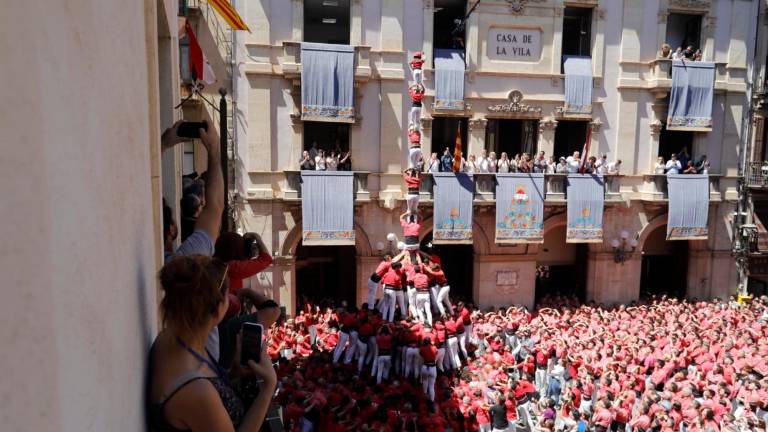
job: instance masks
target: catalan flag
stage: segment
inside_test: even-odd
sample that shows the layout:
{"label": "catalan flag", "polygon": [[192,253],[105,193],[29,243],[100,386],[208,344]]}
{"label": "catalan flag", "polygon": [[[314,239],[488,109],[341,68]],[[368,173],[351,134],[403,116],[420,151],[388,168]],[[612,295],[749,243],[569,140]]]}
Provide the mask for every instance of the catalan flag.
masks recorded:
{"label": "catalan flag", "polygon": [[250,32],[250,29],[232,6],[228,0],[208,0],[208,2],[234,30],[245,30]]}
{"label": "catalan flag", "polygon": [[459,121],[457,128],[455,143],[453,164],[452,166],[453,172],[460,172],[462,168],[462,143],[461,124]]}

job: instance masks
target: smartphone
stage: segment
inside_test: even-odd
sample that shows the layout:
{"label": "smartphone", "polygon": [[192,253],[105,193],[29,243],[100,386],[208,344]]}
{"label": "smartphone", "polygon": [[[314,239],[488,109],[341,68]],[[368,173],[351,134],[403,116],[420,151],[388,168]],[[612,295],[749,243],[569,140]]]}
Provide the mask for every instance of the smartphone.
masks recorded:
{"label": "smartphone", "polygon": [[259,364],[260,360],[260,354],[262,350],[263,336],[264,333],[262,324],[247,322],[243,324],[242,331],[241,362],[241,364],[246,365],[250,359]]}
{"label": "smartphone", "polygon": [[200,138],[199,129],[203,129],[207,131],[207,123],[203,122],[182,122],[177,129],[177,136],[185,138]]}

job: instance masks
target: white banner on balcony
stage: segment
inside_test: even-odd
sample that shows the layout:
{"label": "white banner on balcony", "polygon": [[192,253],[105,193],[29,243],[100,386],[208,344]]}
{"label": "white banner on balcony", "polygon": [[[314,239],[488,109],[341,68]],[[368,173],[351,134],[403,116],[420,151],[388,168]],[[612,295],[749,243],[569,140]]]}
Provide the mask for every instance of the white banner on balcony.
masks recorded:
{"label": "white banner on balcony", "polygon": [[435,109],[464,110],[465,106],[464,99],[464,77],[465,69],[464,50],[442,49],[434,49],[435,79]]}
{"label": "white banner on balcony", "polygon": [[697,61],[673,60],[672,83],[666,130],[712,131],[712,118],[713,92],[715,77],[714,63]]}
{"label": "white banner on balcony", "polygon": [[354,122],[355,117],[353,92],[354,82],[354,60],[355,54],[354,47],[347,45],[312,43],[301,43],[301,96],[302,100],[301,115],[302,120],[341,122]]}
{"label": "white banner on balcony", "polygon": [[564,113],[569,114],[591,114],[592,110],[592,91],[593,83],[591,57],[567,56],[564,63],[565,85],[565,90]]}
{"label": "white banner on balcony", "polygon": [[509,173],[509,174],[500,173],[495,176],[498,182],[496,190],[496,226],[495,233],[496,243],[503,244],[528,243],[543,243],[544,196],[544,174]]}
{"label": "white banner on balcony", "polygon": [[474,184],[472,175],[464,173],[433,173],[434,185],[433,244],[472,244],[473,240],[472,234],[473,214]]}
{"label": "white banner on balcony", "polygon": [[605,187],[603,177],[598,175],[580,174],[570,174],[567,178],[567,228],[566,243],[601,243],[603,239],[603,218]]}
{"label": "white banner on balcony", "polygon": [[667,240],[697,240],[708,239],[709,188],[709,182],[708,175],[688,174],[667,175],[668,186],[669,206],[667,228]]}
{"label": "white banner on balcony", "polygon": [[302,240],[304,246],[339,245],[355,245],[354,214],[354,173],[339,171],[301,171],[302,184],[301,188],[302,206]]}

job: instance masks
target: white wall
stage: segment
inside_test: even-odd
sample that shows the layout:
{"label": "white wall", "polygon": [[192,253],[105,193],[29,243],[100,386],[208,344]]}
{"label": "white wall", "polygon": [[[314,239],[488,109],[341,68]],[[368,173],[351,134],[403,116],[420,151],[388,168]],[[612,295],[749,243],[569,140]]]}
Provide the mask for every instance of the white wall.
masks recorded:
{"label": "white wall", "polygon": [[160,240],[156,233],[153,191],[159,192],[159,165],[149,150],[158,146],[158,110],[151,108],[157,99],[156,23],[155,0],[143,2],[113,2],[77,0],[55,7],[44,1],[5,2],[0,18],[0,56],[3,60],[0,77],[9,94],[0,106],[0,194],[3,202],[0,208],[0,273],[3,278],[0,371],[0,430],[9,431],[143,431],[143,384],[146,354],[156,329],[156,274]]}

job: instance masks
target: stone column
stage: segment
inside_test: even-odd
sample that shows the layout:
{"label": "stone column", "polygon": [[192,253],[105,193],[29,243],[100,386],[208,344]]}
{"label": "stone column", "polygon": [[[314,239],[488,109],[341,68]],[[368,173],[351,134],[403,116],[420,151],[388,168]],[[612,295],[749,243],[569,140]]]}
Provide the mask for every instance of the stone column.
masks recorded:
{"label": "stone column", "polygon": [[422,137],[421,144],[423,157],[426,164],[433,150],[432,147],[431,135],[432,131],[432,122],[433,118],[429,117],[421,117],[421,133]]}
{"label": "stone column", "polygon": [[[381,260],[378,256],[362,256],[358,255],[356,258],[357,279],[356,284],[356,297],[357,305],[361,305],[368,301],[368,292],[367,283],[371,275],[375,270]],[[382,290],[380,286],[376,294],[376,299],[380,299],[382,296]]]}
{"label": "stone column", "polygon": [[[590,139],[590,146],[589,155],[582,155],[583,158],[587,158],[591,155],[598,157],[600,152],[599,149],[600,132],[602,127],[602,122],[599,118],[595,118],[588,124],[591,130]],[[630,161],[625,161],[630,165],[632,165],[633,160],[628,160]],[[617,157],[621,159],[621,158],[617,153]]]}
{"label": "stone column", "polygon": [[554,154],[555,134],[558,121],[551,117],[540,119],[538,125],[539,129],[538,142],[538,147],[537,151],[544,151],[547,156],[558,156]]}
{"label": "stone column", "polygon": [[303,13],[303,0],[292,0],[292,40],[295,42],[301,42],[303,39],[303,22],[304,18]]}
{"label": "stone column", "polygon": [[552,51],[551,74],[558,76],[552,80],[553,86],[558,87],[560,86],[560,80],[559,76],[561,73],[562,39],[563,25],[564,7],[561,3],[554,7],[554,17]]}
{"label": "stone column", "polygon": [[640,252],[633,252],[624,263],[615,263],[613,252],[598,251],[594,252],[590,251],[586,287],[587,301],[594,301],[609,306],[617,304],[626,304],[639,299],[641,278],[642,258]]}
{"label": "stone column", "polygon": [[468,122],[469,135],[468,133],[468,147],[465,153],[465,158],[468,158],[469,154],[474,154],[479,157],[482,149],[486,148],[485,135],[487,124],[487,119],[482,118],[480,119],[470,119]]}
{"label": "stone column", "polygon": [[352,0],[351,4],[350,29],[350,45],[355,46],[362,45],[362,36],[363,32],[362,27],[362,0]]}
{"label": "stone column", "polygon": [[[427,58],[427,64],[432,65],[432,59],[430,58],[433,54],[433,45],[434,23],[434,0],[423,0],[424,5],[423,22],[423,41],[422,50]],[[432,69],[429,66],[428,69]]]}
{"label": "stone column", "polygon": [[272,273],[272,293],[263,292],[266,296],[271,298],[281,306],[286,308],[286,312],[287,316],[294,316],[296,308],[296,261],[295,256],[279,256],[274,258],[271,269]]}

